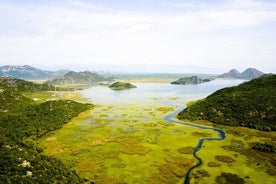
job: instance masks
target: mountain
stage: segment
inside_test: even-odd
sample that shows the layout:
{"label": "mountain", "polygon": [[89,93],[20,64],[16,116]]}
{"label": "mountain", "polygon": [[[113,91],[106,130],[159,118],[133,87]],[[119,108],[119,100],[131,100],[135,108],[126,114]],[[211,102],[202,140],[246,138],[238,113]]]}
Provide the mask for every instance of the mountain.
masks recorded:
{"label": "mountain", "polygon": [[171,82],[171,84],[185,85],[192,84],[198,84],[206,82],[209,82],[214,79],[209,78],[207,79],[202,79],[197,76],[193,76],[189,77],[181,78],[175,81]]}
{"label": "mountain", "polygon": [[230,70],[228,73],[225,73],[219,76],[221,78],[240,78],[241,73],[237,70],[235,69]]}
{"label": "mountain", "polygon": [[254,68],[249,68],[247,69],[243,72],[240,74],[240,78],[245,79],[251,80],[252,79],[257,78],[263,75],[264,75],[264,73]]}
{"label": "mountain", "polygon": [[275,131],[276,129],[276,83],[276,74],[272,75],[267,75],[257,78],[234,87],[225,88],[217,91],[206,98],[198,101],[185,109],[177,115],[180,119],[201,120],[207,120],[215,123],[228,125],[235,126],[243,126],[257,129],[262,130],[271,130]]}
{"label": "mountain", "polygon": [[135,88],[137,87],[129,83],[117,82],[114,83],[108,87],[114,90],[121,90]]}
{"label": "mountain", "polygon": [[17,91],[24,92],[22,91],[31,92],[37,91],[50,90],[55,90],[55,87],[49,84],[39,84],[27,81],[21,79],[11,78],[4,77],[0,77],[0,85],[4,85]]}
{"label": "mountain", "polygon": [[260,77],[260,76],[264,75],[264,73],[254,68],[249,68],[247,69],[241,73],[235,69],[233,69],[226,73],[222,74],[217,77],[221,78],[229,78],[244,79],[249,80]]}
{"label": "mountain", "polygon": [[103,76],[96,73],[89,72],[89,71],[80,72],[76,72],[70,71],[72,72],[69,72],[63,76],[52,80],[47,81],[46,83],[51,84],[57,85],[58,84],[82,84],[91,85],[95,84],[99,82],[107,81],[111,81],[113,79],[109,78],[106,78]]}
{"label": "mountain", "polygon": [[65,70],[51,71],[43,70],[30,66],[26,65],[22,66],[14,66],[7,65],[3,66],[0,66],[0,76],[16,78],[27,79],[46,79],[53,78],[59,76],[61,76],[69,72],[69,70]]}

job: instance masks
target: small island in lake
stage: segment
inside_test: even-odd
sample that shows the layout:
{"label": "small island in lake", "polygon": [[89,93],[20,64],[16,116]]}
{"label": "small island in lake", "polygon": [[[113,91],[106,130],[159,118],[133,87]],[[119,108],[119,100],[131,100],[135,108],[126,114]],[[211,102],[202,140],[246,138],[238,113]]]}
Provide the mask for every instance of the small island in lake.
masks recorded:
{"label": "small island in lake", "polygon": [[127,89],[136,88],[136,86],[130,83],[116,82],[114,83],[108,87],[114,90],[122,90]]}
{"label": "small island in lake", "polygon": [[194,84],[198,84],[206,82],[209,82],[215,79],[210,78],[206,79],[202,79],[197,76],[193,76],[189,77],[181,78],[175,81],[171,82],[171,84],[184,85]]}

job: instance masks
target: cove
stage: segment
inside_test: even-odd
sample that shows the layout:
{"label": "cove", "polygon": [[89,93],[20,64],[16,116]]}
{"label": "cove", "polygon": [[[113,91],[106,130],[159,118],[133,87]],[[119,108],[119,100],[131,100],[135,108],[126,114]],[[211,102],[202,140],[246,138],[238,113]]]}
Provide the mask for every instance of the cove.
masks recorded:
{"label": "cove", "polygon": [[225,132],[219,129],[212,127],[205,126],[181,121],[177,121],[174,119],[176,115],[186,108],[184,107],[186,106],[178,106],[178,107],[175,111],[168,115],[164,117],[164,120],[168,122],[174,123],[181,124],[198,128],[205,130],[213,130],[216,132],[217,132],[219,137],[215,138],[201,138],[198,143],[193,152],[193,156],[198,160],[197,164],[190,168],[187,173],[185,177],[184,184],[190,184],[190,175],[193,170],[198,167],[202,165],[203,161],[202,160],[198,155],[197,157],[197,153],[201,148],[205,140],[206,141],[210,141],[215,140],[220,141],[218,140],[223,140],[227,137],[226,136]]}

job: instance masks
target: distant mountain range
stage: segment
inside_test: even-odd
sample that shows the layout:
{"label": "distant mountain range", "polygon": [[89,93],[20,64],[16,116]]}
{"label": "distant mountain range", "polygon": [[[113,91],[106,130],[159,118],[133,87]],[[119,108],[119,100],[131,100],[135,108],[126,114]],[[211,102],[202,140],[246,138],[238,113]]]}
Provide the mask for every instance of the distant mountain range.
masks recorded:
{"label": "distant mountain range", "polygon": [[[96,73],[88,72],[75,72],[68,70],[60,70],[56,71],[42,70],[28,65],[18,66],[4,65],[6,66],[0,66],[0,76],[5,77],[17,78],[24,79],[55,79],[50,81],[50,83],[57,84],[66,84],[68,83],[73,84],[81,82],[82,84],[106,81],[111,81],[110,78],[106,78],[103,76]],[[220,78],[228,78],[245,79],[249,80],[262,76],[264,73],[254,68],[249,68],[247,69],[241,73],[235,69],[230,70],[228,73],[225,73],[218,76]],[[77,78],[76,80],[73,78]]]}
{"label": "distant mountain range", "polygon": [[265,73],[262,72],[254,68],[249,68],[247,69],[241,73],[238,70],[234,69],[230,70],[228,73],[224,73],[224,74],[217,76],[220,78],[229,78],[244,79],[249,80],[260,77],[261,76],[265,74]]}
{"label": "distant mountain range", "polygon": [[83,84],[90,85],[94,84],[98,82],[112,81],[114,79],[112,78],[106,78],[103,76],[99,74],[90,72],[89,71],[79,72],[75,72],[71,71],[69,72],[63,76],[50,80],[45,83],[50,84],[56,85],[61,84]]}
{"label": "distant mountain range", "polygon": [[7,77],[17,78],[26,79],[48,79],[53,78],[64,75],[65,74],[69,72],[69,70],[62,70],[54,71],[42,70],[28,65],[20,66],[14,66],[7,65],[3,66],[0,66],[0,76]]}

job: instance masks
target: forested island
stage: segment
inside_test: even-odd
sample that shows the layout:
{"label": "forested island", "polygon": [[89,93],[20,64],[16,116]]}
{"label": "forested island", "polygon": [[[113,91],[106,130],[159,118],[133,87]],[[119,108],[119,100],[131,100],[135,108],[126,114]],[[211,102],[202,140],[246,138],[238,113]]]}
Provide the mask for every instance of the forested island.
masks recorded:
{"label": "forested island", "polygon": [[127,89],[136,88],[136,86],[130,83],[118,82],[116,82],[112,84],[108,87],[111,88],[113,90],[122,90]]}
{"label": "forested island", "polygon": [[202,100],[200,100],[189,106],[184,110],[178,114],[178,118],[182,119],[199,120],[207,120],[215,123],[228,125],[235,126],[243,126],[256,129],[268,131],[276,131],[276,121],[275,123],[276,115],[276,97],[276,75],[268,75],[243,83],[238,86],[221,89]]}
{"label": "forested island", "polygon": [[181,78],[175,81],[171,82],[171,84],[183,85],[196,84],[200,84],[205,82],[209,82],[215,79],[210,78],[206,79],[202,79],[197,76],[193,76],[189,77]]}

